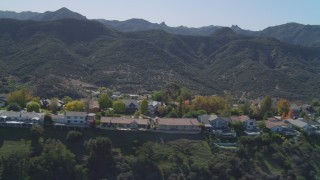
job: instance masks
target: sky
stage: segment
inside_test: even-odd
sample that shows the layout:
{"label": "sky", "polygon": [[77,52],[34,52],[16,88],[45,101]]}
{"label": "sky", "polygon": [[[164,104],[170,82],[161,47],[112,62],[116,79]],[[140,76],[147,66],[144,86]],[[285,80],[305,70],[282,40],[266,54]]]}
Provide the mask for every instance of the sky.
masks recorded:
{"label": "sky", "polygon": [[79,13],[90,19],[125,20],[133,18],[140,18],[155,23],[165,22],[169,26],[177,26],[198,27],[211,25],[226,26],[237,25],[243,29],[256,30],[261,30],[267,27],[283,24],[290,22],[295,22],[303,24],[320,25],[320,0],[0,0],[0,10],[4,10],[20,12],[25,11],[41,12],[50,11],[55,11],[63,7]]}

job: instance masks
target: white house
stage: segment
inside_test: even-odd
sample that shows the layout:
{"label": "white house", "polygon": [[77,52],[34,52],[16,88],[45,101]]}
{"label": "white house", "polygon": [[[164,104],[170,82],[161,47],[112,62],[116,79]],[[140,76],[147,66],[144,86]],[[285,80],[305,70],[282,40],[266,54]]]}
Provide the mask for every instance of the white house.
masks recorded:
{"label": "white house", "polygon": [[64,116],[66,124],[71,125],[83,125],[87,124],[87,113],[85,112],[77,112],[67,111],[69,112],[65,112]]}

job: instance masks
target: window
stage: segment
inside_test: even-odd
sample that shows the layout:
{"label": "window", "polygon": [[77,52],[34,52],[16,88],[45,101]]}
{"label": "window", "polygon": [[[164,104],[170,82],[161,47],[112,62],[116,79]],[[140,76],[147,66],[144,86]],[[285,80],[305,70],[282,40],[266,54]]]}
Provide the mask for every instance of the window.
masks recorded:
{"label": "window", "polygon": [[67,116],[67,119],[70,119],[70,116]]}
{"label": "window", "polygon": [[78,117],[81,119],[83,119],[83,117]]}
{"label": "window", "polygon": [[74,119],[77,119],[79,117],[75,116],[74,115]]}
{"label": "window", "polygon": [[253,125],[253,122],[249,122],[249,125]]}

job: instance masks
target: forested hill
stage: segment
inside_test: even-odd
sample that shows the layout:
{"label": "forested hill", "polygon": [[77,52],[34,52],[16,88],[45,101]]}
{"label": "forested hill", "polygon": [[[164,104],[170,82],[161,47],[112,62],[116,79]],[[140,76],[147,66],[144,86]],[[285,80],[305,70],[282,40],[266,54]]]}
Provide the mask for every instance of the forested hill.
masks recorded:
{"label": "forested hill", "polygon": [[126,92],[146,92],[159,89],[166,84],[171,82],[188,87],[196,92],[204,94],[222,94],[228,92],[239,96],[244,94],[248,96],[255,97],[267,94],[271,96],[304,99],[308,98],[319,97],[320,48],[311,48],[289,45],[272,38],[262,37],[253,37],[236,34],[229,28],[221,28],[210,36],[186,36],[170,34],[164,31],[156,30],[141,32],[122,33],[108,28],[96,21],[71,19],[66,19],[55,21],[21,21],[10,19],[0,19],[0,63],[1,91],[8,91],[8,82],[13,80],[29,87],[39,96],[61,96],[66,95],[79,96],[83,87],[76,83],[70,83],[76,80],[96,86],[115,86],[118,90]]}

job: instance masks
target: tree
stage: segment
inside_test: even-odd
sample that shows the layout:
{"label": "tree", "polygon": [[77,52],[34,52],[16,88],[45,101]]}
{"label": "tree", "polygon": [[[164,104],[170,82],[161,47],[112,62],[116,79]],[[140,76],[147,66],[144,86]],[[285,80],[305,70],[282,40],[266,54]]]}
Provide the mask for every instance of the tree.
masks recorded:
{"label": "tree", "polygon": [[21,107],[16,103],[11,103],[7,106],[7,110],[10,111],[20,111],[21,109]]}
{"label": "tree", "polygon": [[36,102],[32,101],[33,102],[28,103],[26,109],[27,107],[27,111],[30,112],[35,112],[39,113],[40,111],[40,104]]}
{"label": "tree", "polygon": [[65,103],[63,104],[66,104],[72,101],[72,98],[68,96],[63,96],[65,97],[61,100]]}
{"label": "tree", "polygon": [[48,126],[53,125],[53,121],[52,117],[48,114],[47,113],[44,117],[44,126]]}
{"label": "tree", "polygon": [[266,118],[270,117],[272,114],[272,99],[268,96],[267,96],[261,101],[260,106],[260,110],[261,116],[265,117]]}
{"label": "tree", "polygon": [[85,103],[82,101],[78,101],[79,100],[75,101],[72,101],[68,103],[65,105],[65,109],[68,111],[78,111],[82,112],[85,111]]}
{"label": "tree", "polygon": [[140,107],[140,111],[142,115],[146,115],[148,112],[148,103],[147,99],[143,99],[141,102]]}
{"label": "tree", "polygon": [[59,109],[58,103],[58,99],[57,98],[53,98],[50,100],[49,109],[50,110],[51,110],[53,114],[56,114]]}
{"label": "tree", "polygon": [[115,101],[113,104],[113,109],[115,113],[124,113],[126,109],[126,107],[124,103],[122,101],[118,100],[119,101]]}
{"label": "tree", "polygon": [[181,96],[183,100],[191,100],[191,96],[192,94],[190,90],[191,89],[185,88],[187,87],[182,87],[180,90],[180,96]]}
{"label": "tree", "polygon": [[278,106],[277,104],[278,109],[278,113],[283,117],[287,116],[288,113],[290,109],[290,102],[288,100],[284,99],[280,99],[278,102]]}
{"label": "tree", "polygon": [[99,108],[104,110],[108,108],[111,108],[112,106],[112,101],[108,94],[102,93],[104,94],[100,94],[99,97],[98,101],[99,105]]}
{"label": "tree", "polygon": [[8,98],[8,102],[9,104],[13,103],[17,103],[21,108],[25,108],[26,107],[26,103],[27,101],[32,99],[32,97],[30,93],[25,89],[21,89],[23,90],[19,90],[14,92],[10,94]]}

